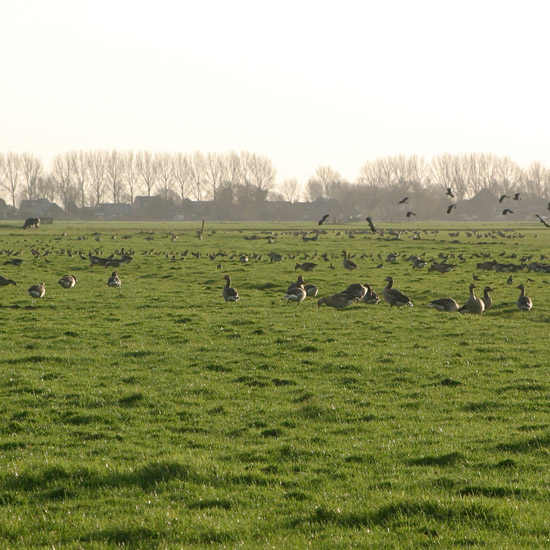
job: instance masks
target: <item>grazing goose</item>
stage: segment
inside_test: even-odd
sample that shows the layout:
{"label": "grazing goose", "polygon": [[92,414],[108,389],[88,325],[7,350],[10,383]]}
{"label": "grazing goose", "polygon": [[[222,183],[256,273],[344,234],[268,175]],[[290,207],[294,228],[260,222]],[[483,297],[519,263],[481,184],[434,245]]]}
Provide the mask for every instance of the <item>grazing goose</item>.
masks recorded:
{"label": "grazing goose", "polygon": [[74,287],[78,281],[77,280],[76,276],[68,275],[64,275],[58,282],[63,288],[70,289]]}
{"label": "grazing goose", "polygon": [[344,268],[349,270],[351,271],[355,269],[358,269],[358,265],[352,260],[347,257],[347,252],[344,250],[342,253],[344,257],[343,261],[342,262]]}
{"label": "grazing goose", "polygon": [[0,277],[0,286],[6,286],[10,284],[17,286],[17,283],[14,281],[5,277],[1,276]]}
{"label": "grazing goose", "polygon": [[364,286],[367,288],[367,292],[363,298],[363,301],[368,304],[374,305],[378,303],[379,303],[380,300],[378,294],[372,290],[371,286],[368,283]]}
{"label": "grazing goose", "polygon": [[301,264],[296,263],[295,268],[295,272],[298,268],[306,272],[313,271],[317,265],[316,263],[309,262],[305,262]]}
{"label": "grazing goose", "polygon": [[305,280],[304,282],[303,276],[299,275],[297,281],[290,284],[287,289],[287,293],[292,289],[298,287],[303,287],[305,284]]}
{"label": "grazing goose", "polygon": [[296,286],[288,289],[283,299],[287,300],[289,302],[295,302],[299,304],[306,298],[307,294],[304,288],[303,283],[302,285]]}
{"label": "grazing goose", "polygon": [[436,299],[432,301],[428,304],[428,307],[431,307],[439,311],[452,312],[458,311],[460,309],[460,305],[452,298],[439,298],[441,299]]}
{"label": "grazing goose", "polygon": [[383,296],[385,300],[391,307],[396,306],[398,307],[405,306],[413,307],[413,304],[409,297],[397,289],[393,288],[393,277],[388,277],[384,280],[386,280],[388,284],[383,290]]}
{"label": "grazing goose", "polygon": [[521,293],[516,302],[517,306],[520,311],[530,311],[532,307],[532,301],[529,297],[525,295],[525,287],[522,283],[516,288],[520,289]]}
{"label": "grazing goose", "polygon": [[319,308],[324,304],[328,306],[340,309],[347,307],[357,301],[357,298],[342,293],[338,293],[333,295],[321,298],[317,303]]}
{"label": "grazing goose", "polygon": [[45,294],[45,283],[41,283],[36,285],[32,285],[28,290],[29,295],[33,298],[42,298]]}
{"label": "grazing goose", "polygon": [[462,313],[470,313],[478,315],[483,313],[485,309],[485,305],[482,299],[475,296],[474,290],[477,286],[473,283],[469,285],[470,296],[467,301],[459,310]]}
{"label": "grazing goose", "polygon": [[114,288],[117,287],[121,287],[121,280],[118,275],[116,271],[113,271],[107,282],[107,285]]}
{"label": "grazing goose", "polygon": [[345,294],[360,300],[365,296],[367,292],[367,287],[359,283],[353,283],[348,286],[345,290],[340,293]]}
{"label": "grazing goose", "polygon": [[235,302],[240,299],[237,290],[231,286],[231,281],[230,276],[226,274],[223,278],[227,282],[223,289],[222,295],[226,303],[229,302]]}
{"label": "grazing goose", "polygon": [[480,298],[484,301],[485,311],[487,311],[491,307],[493,302],[491,297],[490,297],[489,293],[494,291],[494,289],[487,285],[484,289],[484,294],[482,298]]}

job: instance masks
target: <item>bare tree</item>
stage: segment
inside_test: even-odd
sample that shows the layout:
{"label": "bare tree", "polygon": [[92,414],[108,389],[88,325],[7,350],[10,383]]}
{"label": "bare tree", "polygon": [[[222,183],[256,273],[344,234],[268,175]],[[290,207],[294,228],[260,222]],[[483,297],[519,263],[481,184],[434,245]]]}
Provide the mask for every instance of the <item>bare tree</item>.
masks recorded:
{"label": "bare tree", "polygon": [[124,164],[122,155],[117,150],[113,150],[107,155],[106,169],[107,183],[111,196],[112,202],[116,204],[120,203],[122,194],[124,187],[123,180]]}
{"label": "bare tree", "polygon": [[253,154],[249,154],[247,158],[248,179],[249,183],[254,191],[256,197],[264,201],[268,193],[274,186],[275,182],[276,171],[269,159],[263,156]]}
{"label": "bare tree", "polygon": [[160,153],[155,155],[155,161],[158,167],[158,181],[160,194],[164,200],[167,200],[173,192],[174,180],[174,169],[173,156],[168,153]]}
{"label": "bare tree", "polygon": [[51,175],[54,181],[57,192],[62,201],[64,210],[66,211],[69,201],[72,200],[75,195],[76,188],[73,183],[74,180],[75,152],[68,152],[68,153],[57,155],[53,160],[51,172]]}
{"label": "bare tree", "polygon": [[55,202],[57,195],[56,185],[55,181],[50,174],[38,178],[37,185],[37,197],[45,198],[51,202]]}
{"label": "bare tree", "polygon": [[177,153],[174,157],[173,161],[174,171],[174,178],[178,191],[180,199],[182,203],[189,193],[190,189],[191,172],[188,155],[181,153]]}
{"label": "bare tree", "polygon": [[463,200],[467,195],[468,190],[466,182],[465,167],[458,155],[453,155],[445,153],[433,158],[431,164],[431,172],[433,182],[440,187],[442,192],[451,187],[451,192],[456,196],[458,200]]}
{"label": "bare tree", "polygon": [[314,179],[320,182],[323,187],[323,194],[325,198],[333,198],[335,191],[335,186],[343,182],[342,176],[335,170],[329,166],[319,166],[316,170],[315,174],[313,178]]}
{"label": "bare tree", "polygon": [[86,206],[86,193],[89,180],[89,169],[88,154],[81,150],[74,153],[73,157],[74,161],[74,177],[80,202],[80,207],[82,208]]}
{"label": "bare tree", "polygon": [[138,193],[139,186],[140,174],[137,157],[133,151],[126,151],[122,156],[123,169],[122,174],[123,181],[128,194],[128,199],[131,205],[133,204],[137,191]]}
{"label": "bare tree", "polygon": [[204,177],[208,190],[209,190],[214,201],[217,201],[217,193],[219,188],[224,180],[224,160],[222,156],[216,153],[208,153],[205,159]]}
{"label": "bare tree", "polygon": [[1,183],[3,188],[9,193],[14,209],[16,206],[16,196],[18,191],[20,180],[21,160],[19,154],[8,152],[2,161],[2,179]]}
{"label": "bare tree", "polygon": [[295,179],[287,179],[282,182],[279,187],[279,190],[284,200],[292,203],[297,201],[299,198],[301,190],[297,180]]}
{"label": "bare tree", "polygon": [[96,206],[103,202],[105,185],[107,159],[108,153],[105,151],[92,151],[86,154],[90,179],[92,201]]}
{"label": "bare tree", "polygon": [[245,182],[241,157],[237,152],[232,151],[225,155],[224,160],[224,165],[225,181],[235,185],[238,184],[244,184]]}
{"label": "bare tree", "polygon": [[548,196],[550,189],[550,170],[539,161],[535,161],[528,167],[524,177],[525,181],[525,190],[528,195],[533,198],[539,198]]}
{"label": "bare tree", "polygon": [[313,202],[324,197],[324,192],[322,183],[319,180],[311,179],[307,181],[305,193],[307,201]]}
{"label": "bare tree", "polygon": [[150,152],[146,151],[141,151],[137,153],[137,164],[141,179],[145,188],[148,197],[150,197],[153,189],[157,182],[158,176],[158,165]]}
{"label": "bare tree", "polygon": [[197,151],[189,157],[190,177],[194,197],[198,201],[203,200],[205,173],[205,159],[202,153]]}
{"label": "bare tree", "polygon": [[21,173],[25,189],[25,194],[26,198],[31,200],[37,198],[37,189],[38,179],[43,175],[43,167],[41,159],[30,153],[24,153],[20,155],[21,167]]}

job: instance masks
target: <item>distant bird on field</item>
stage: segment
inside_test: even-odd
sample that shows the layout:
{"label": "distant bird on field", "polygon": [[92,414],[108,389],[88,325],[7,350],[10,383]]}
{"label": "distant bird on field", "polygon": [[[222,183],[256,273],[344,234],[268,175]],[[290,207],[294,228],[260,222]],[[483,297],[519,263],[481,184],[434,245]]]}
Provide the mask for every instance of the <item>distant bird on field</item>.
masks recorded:
{"label": "distant bird on field", "polygon": [[455,198],[455,196],[452,191],[450,187],[448,188],[446,188],[446,195],[452,198]]}
{"label": "distant bird on field", "polygon": [[529,297],[525,295],[525,287],[522,283],[517,287],[521,292],[516,303],[519,310],[522,311],[530,311],[532,307],[532,302]]}
{"label": "distant bird on field", "polygon": [[301,264],[296,263],[295,267],[295,271],[298,269],[300,269],[307,272],[312,271],[317,267],[316,263],[309,262],[305,262]]}
{"label": "distant bird on field", "polygon": [[404,197],[403,199],[398,202],[398,204],[404,204],[408,201],[408,197]]}
{"label": "distant bird on field", "polygon": [[472,277],[474,281],[479,281],[481,280],[479,276],[478,276],[474,273],[473,272]]}
{"label": "distant bird on field", "polygon": [[347,307],[357,301],[357,298],[342,293],[338,293],[330,296],[324,297],[319,299],[317,303],[318,307],[320,307],[324,304],[328,306],[340,309]]}
{"label": "distant bird on field", "polygon": [[45,294],[45,283],[40,283],[36,285],[32,285],[28,290],[28,294],[33,298],[42,298]]}
{"label": "distant bird on field", "polygon": [[409,297],[399,290],[393,287],[393,278],[388,276],[385,280],[387,281],[387,286],[383,290],[383,298],[391,307],[396,306],[398,307],[405,306],[413,307],[413,304]]}
{"label": "distant bird on field", "polygon": [[229,302],[235,302],[239,300],[239,296],[237,290],[231,286],[231,280],[229,275],[226,275],[222,278],[226,280],[226,284],[223,289],[222,295],[226,303]]}
{"label": "distant bird on field", "polygon": [[347,257],[347,253],[344,249],[342,253],[344,257],[344,258],[342,262],[344,268],[349,270],[351,271],[357,269],[358,269],[358,265],[352,260]]}
{"label": "distant bird on field", "polygon": [[406,214],[407,219],[408,218],[412,216],[414,216],[417,214],[412,211],[408,211]]}
{"label": "distant bird on field", "polygon": [[505,215],[509,213],[513,214],[514,212],[510,209],[507,208],[502,211],[502,215]]}
{"label": "distant bird on field", "polygon": [[372,217],[366,217],[366,221],[368,222],[370,228],[373,233],[376,233],[377,231],[376,227],[371,218]]}
{"label": "distant bird on field", "polygon": [[17,286],[17,283],[14,281],[5,277],[1,276],[0,277],[0,286],[6,286],[10,284]]}
{"label": "distant bird on field", "polygon": [[513,282],[513,277],[514,276],[510,275],[507,280],[507,284],[512,284]]}
{"label": "distant bird on field", "polygon": [[454,208],[456,208],[456,204],[452,204],[447,207],[447,212],[445,213],[450,214]]}
{"label": "distant bird on field", "polygon": [[319,220],[318,225],[322,225],[329,217],[329,214],[326,214]]}
{"label": "distant bird on field", "polygon": [[19,258],[13,258],[5,262],[6,265],[10,265],[19,266],[23,263],[23,259]]}
{"label": "distant bird on field", "polygon": [[459,310],[462,313],[468,313],[480,315],[484,312],[485,308],[484,301],[480,298],[475,296],[474,290],[476,287],[476,285],[472,283],[469,287],[470,295],[467,301]]}
{"label": "distant bird on field", "polygon": [[538,214],[535,214],[536,216],[542,224],[543,223],[546,227],[550,227],[550,224],[543,218]]}
{"label": "distant bird on field", "polygon": [[70,289],[74,287],[78,281],[77,280],[76,276],[68,275],[64,275],[58,282],[63,288]]}
{"label": "distant bird on field", "polygon": [[521,200],[520,198],[520,194],[519,192],[514,194],[513,200],[517,200],[515,201]]}
{"label": "distant bird on field", "polygon": [[121,287],[121,280],[118,275],[116,271],[114,271],[108,279],[107,284],[109,286],[114,288],[118,288]]}
{"label": "distant bird on field", "polygon": [[427,306],[435,309],[439,311],[452,312],[460,310],[460,306],[453,298],[441,298],[437,299],[431,301]]}
{"label": "distant bird on field", "polygon": [[501,195],[499,199],[499,203],[502,203],[503,200],[507,198],[511,198],[509,196],[504,194],[505,195]]}

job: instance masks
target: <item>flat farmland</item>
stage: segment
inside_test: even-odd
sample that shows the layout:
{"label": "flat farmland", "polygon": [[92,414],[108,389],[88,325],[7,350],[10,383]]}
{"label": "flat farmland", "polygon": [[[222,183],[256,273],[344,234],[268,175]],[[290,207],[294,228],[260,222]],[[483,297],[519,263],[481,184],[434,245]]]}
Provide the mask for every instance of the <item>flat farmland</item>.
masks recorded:
{"label": "flat farmland", "polygon": [[[17,222],[0,223],[0,275],[17,282],[0,288],[0,504],[0,547],[13,549],[202,548],[537,548],[550,546],[550,371],[548,338],[550,322],[550,231],[539,224],[380,224],[381,233],[372,233],[365,222],[346,225],[232,223],[207,225],[199,236],[200,223],[107,223],[61,222],[24,231]],[[438,312],[427,305],[434,298],[451,297],[464,304],[475,274],[476,294],[491,285],[493,306],[482,315]],[[377,305],[358,303],[341,310],[317,305],[318,298],[343,291],[351,283],[369,283],[382,299]],[[288,286],[300,276],[318,287],[318,296],[296,304],[282,299]],[[414,307],[392,308],[381,297],[387,276],[414,302]],[[132,261],[107,266],[91,265],[89,254],[102,258],[132,256]],[[516,303],[522,282],[534,305],[530,312],[519,312]],[[222,296],[226,273],[241,299],[227,304]],[[47,287],[44,298],[31,298],[26,289],[43,281]],[[511,265],[498,271],[478,269],[477,264],[491,261]],[[79,282],[70,290],[57,284],[64,275],[75,275]],[[447,274],[427,270],[433,262],[455,265]],[[113,270],[123,282],[119,289],[106,285]],[[343,250],[360,268],[343,269]],[[411,256],[425,258],[427,266],[415,269]],[[295,269],[305,261],[317,264],[311,272]]]}

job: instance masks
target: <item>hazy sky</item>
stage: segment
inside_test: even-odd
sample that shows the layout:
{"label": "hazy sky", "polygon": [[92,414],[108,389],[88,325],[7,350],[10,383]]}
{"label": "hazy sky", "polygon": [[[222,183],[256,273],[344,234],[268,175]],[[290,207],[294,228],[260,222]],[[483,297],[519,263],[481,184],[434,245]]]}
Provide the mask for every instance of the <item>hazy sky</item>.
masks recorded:
{"label": "hazy sky", "polygon": [[550,166],[550,3],[545,0],[454,0],[333,0],[184,0],[139,2],[135,0],[3,0],[1,6],[0,50],[2,54],[2,78],[0,82],[0,152],[33,152],[49,166],[53,155],[76,149],[104,149],[191,152],[249,151],[269,157],[277,170],[277,181],[293,178],[304,184],[320,165],[329,165],[351,181],[357,179],[362,163],[381,156],[418,154],[429,158],[440,153],[486,152],[509,157],[524,166],[537,159]]}

